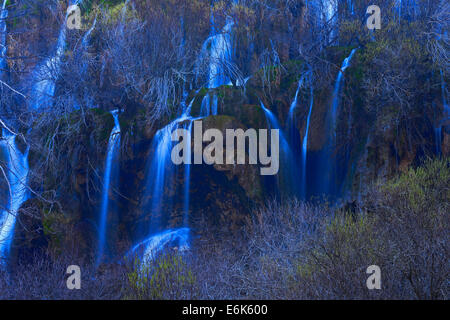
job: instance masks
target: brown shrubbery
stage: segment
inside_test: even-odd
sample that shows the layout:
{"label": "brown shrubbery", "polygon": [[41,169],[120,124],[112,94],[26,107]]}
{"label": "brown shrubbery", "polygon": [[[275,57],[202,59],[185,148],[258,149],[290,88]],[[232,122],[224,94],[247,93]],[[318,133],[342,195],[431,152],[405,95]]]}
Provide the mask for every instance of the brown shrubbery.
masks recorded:
{"label": "brown shrubbery", "polygon": [[[12,273],[0,273],[0,298],[15,298],[48,299],[52,298],[125,299],[369,299],[449,299],[449,257],[448,236],[449,232],[450,166],[449,159],[426,162],[423,166],[409,171],[394,179],[375,185],[365,194],[356,211],[348,212],[323,206],[314,206],[295,201],[282,204],[271,202],[265,207],[257,210],[242,239],[229,239],[212,234],[209,238],[195,240],[193,250],[187,253],[168,252],[144,268],[138,263],[126,263],[103,266],[97,271],[88,264],[82,263],[82,290],[69,291],[65,286],[65,267],[79,260],[66,256],[56,260],[37,259],[34,263],[16,268]],[[366,286],[366,267],[376,264],[381,268],[381,290],[368,290]]]}

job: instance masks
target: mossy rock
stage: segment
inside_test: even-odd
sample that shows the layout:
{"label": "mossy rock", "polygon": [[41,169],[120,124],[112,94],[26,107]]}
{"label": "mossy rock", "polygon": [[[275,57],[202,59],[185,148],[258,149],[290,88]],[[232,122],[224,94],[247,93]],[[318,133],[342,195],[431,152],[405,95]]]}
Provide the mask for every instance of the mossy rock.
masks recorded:
{"label": "mossy rock", "polygon": [[97,132],[96,136],[96,140],[101,143],[108,143],[110,134],[112,130],[114,127],[114,119],[110,112],[99,111],[97,108],[96,110],[93,110],[95,115],[94,120],[95,125],[97,130],[95,131]]}
{"label": "mossy rock", "polygon": [[191,109],[191,115],[196,116],[200,115],[201,106],[203,99],[208,93],[208,89],[206,88],[200,88],[202,89],[192,91],[189,95],[186,103],[190,104],[192,100],[193,101]]}
{"label": "mossy rock", "polygon": [[[244,189],[247,196],[254,201],[261,201],[263,194],[263,190],[261,178],[259,170],[259,166],[247,164],[243,165],[227,165],[225,164],[221,165],[215,164],[214,169],[225,173],[228,179],[231,180],[235,177],[237,177],[239,185]],[[208,117],[203,120],[203,129],[204,131],[211,128],[217,129],[221,131],[223,135],[225,144],[226,130],[229,129],[241,129],[246,130],[246,127],[236,119],[232,117],[224,115],[212,116]]]}

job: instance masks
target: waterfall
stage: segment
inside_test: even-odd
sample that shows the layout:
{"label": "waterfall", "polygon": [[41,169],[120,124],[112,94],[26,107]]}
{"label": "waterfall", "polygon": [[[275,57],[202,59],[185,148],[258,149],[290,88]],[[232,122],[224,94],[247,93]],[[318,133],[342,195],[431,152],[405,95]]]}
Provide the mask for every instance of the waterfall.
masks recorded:
{"label": "waterfall", "polygon": [[[164,188],[172,171],[174,165],[170,163],[171,145],[172,147],[171,135],[178,125],[186,120],[188,123],[186,127],[189,133],[191,131],[193,121],[197,119],[190,116],[192,106],[194,98],[180,116],[165,127],[157,132],[154,138],[153,144],[155,148],[155,154],[150,166],[150,171],[147,180],[147,186],[152,195],[151,212],[152,216],[151,219],[150,232],[151,236],[138,244],[131,250],[133,254],[138,254],[143,257],[142,263],[147,263],[159,252],[170,246],[176,246],[184,250],[189,248],[189,234],[188,221],[189,205],[190,183],[190,163],[185,164],[184,199],[183,200],[183,227],[178,229],[172,230],[160,231],[163,226],[161,222],[162,207],[165,196]],[[187,143],[187,149],[190,154],[190,143]],[[150,175],[150,173],[156,173],[156,177]]]}
{"label": "waterfall", "polygon": [[322,193],[329,195],[333,194],[332,185],[332,181],[336,178],[334,170],[336,161],[332,161],[336,143],[336,133],[338,113],[341,99],[341,88],[344,77],[344,72],[350,64],[352,58],[357,49],[356,48],[351,51],[349,56],[344,59],[342,66],[338,73],[332,97],[331,109],[327,119],[326,128],[326,133],[327,142],[324,148],[323,159],[324,167],[322,172],[320,173],[324,180],[322,188]]}
{"label": "waterfall", "polygon": [[[156,133],[152,143],[155,152],[148,169],[148,174],[147,178],[146,189],[152,196],[151,202],[149,210],[151,213],[151,219],[149,229],[150,237],[139,244],[137,247],[145,245],[150,246],[144,251],[152,251],[161,246],[154,246],[156,239],[160,239],[162,234],[168,235],[167,231],[160,233],[163,227],[161,219],[163,202],[166,200],[164,188],[173,176],[174,170],[174,165],[171,161],[171,148],[173,144],[171,138],[172,133],[180,123],[187,122],[188,131],[191,132],[192,124],[197,118],[192,118],[190,114],[194,98],[187,107],[183,111],[181,115]],[[185,175],[183,209],[183,228],[179,230],[188,230],[189,195],[190,181],[190,164],[185,164]],[[190,142],[187,145],[190,152]],[[185,236],[186,242],[187,243],[188,236]]]}
{"label": "waterfall", "polygon": [[[162,250],[167,244],[172,242],[171,238],[182,239],[183,247],[188,247],[188,235],[189,231],[188,224],[190,181],[191,164],[185,164],[185,172],[183,209],[184,213],[183,218],[183,229],[164,231],[158,234],[163,226],[161,220],[163,205],[165,198],[164,188],[169,179],[173,177],[173,165],[170,158],[172,145],[171,136],[172,133],[180,123],[187,121],[186,129],[191,132],[192,124],[195,119],[190,115],[193,101],[185,109],[180,116],[156,133],[152,143],[152,147],[155,151],[154,156],[149,165],[146,189],[152,195],[150,207],[151,216],[150,227],[150,237],[139,244],[134,248],[141,247],[146,247],[145,251],[145,255],[156,250]],[[226,74],[226,69],[229,65],[232,57],[231,32],[234,23],[229,17],[221,33],[215,34],[213,15],[211,15],[211,35],[203,44],[200,56],[200,61],[208,57],[209,61],[207,76],[207,89],[214,89],[230,82],[229,78]],[[203,99],[201,103],[201,108],[199,117],[205,117],[218,114],[218,99],[216,95],[208,92]],[[186,106],[183,102],[181,106]],[[187,148],[190,149],[189,143]]]}
{"label": "waterfall", "polygon": [[443,113],[443,118],[439,120],[434,129],[435,133],[436,153],[438,155],[440,155],[442,151],[441,149],[442,145],[442,125],[450,119],[450,108],[447,101],[447,94],[446,85],[442,69],[440,70],[441,84],[441,93],[442,97]]}
{"label": "waterfall", "polygon": [[217,95],[213,94],[207,93],[202,100],[200,112],[200,116],[203,117],[207,117],[211,115],[217,115],[218,113],[218,100]]}
{"label": "waterfall", "polygon": [[327,0],[326,2],[325,0],[323,11],[324,9],[323,17],[325,21],[328,25],[330,29],[330,36],[329,34],[330,39],[333,39],[336,35],[336,30],[337,26],[336,26],[338,19],[337,15],[338,11],[338,0]]}
{"label": "waterfall", "polygon": [[354,9],[354,5],[352,0],[348,0],[348,4],[350,9],[351,14],[353,15],[355,14]]}
{"label": "waterfall", "polygon": [[289,145],[286,139],[279,123],[276,117],[270,110],[266,108],[262,101],[260,101],[261,108],[262,108],[265,114],[269,127],[269,129],[278,129],[280,133],[279,132],[280,142],[280,149],[285,156],[292,156],[292,153]]}
{"label": "waterfall", "polygon": [[[225,68],[231,63],[232,54],[231,53],[231,31],[234,24],[232,20],[228,17],[227,19],[227,23],[222,30],[222,33],[214,34],[214,22],[211,23],[212,35],[204,42],[201,53],[201,58],[209,57],[208,78],[207,89],[214,89],[231,82],[228,76],[227,77]],[[205,117],[218,114],[218,99],[216,94],[207,93],[202,100],[201,107],[200,116]]]}
{"label": "waterfall", "polygon": [[[20,207],[27,199],[27,178],[29,169],[28,164],[28,146],[24,154],[20,151],[15,141],[16,134],[8,130],[1,120],[3,126],[2,131],[2,140],[0,143],[5,158],[6,168],[1,167],[2,173],[8,185],[8,200],[4,210],[0,214],[0,265],[2,265],[8,257],[13,237],[16,220]],[[6,42],[6,19],[8,15],[6,8],[7,0],[4,0],[0,14],[0,76],[7,69],[6,54],[7,49]]]}
{"label": "waterfall", "polygon": [[[280,131],[280,137],[282,137],[281,141],[285,141],[287,140],[284,138],[284,134],[281,131],[281,127],[276,117],[270,110],[266,108],[262,101],[260,101],[261,108],[262,108],[265,114],[267,121],[269,125],[270,129],[279,129]],[[286,142],[286,146],[288,146],[287,143],[288,142]]]}
{"label": "waterfall", "polygon": [[297,86],[297,89],[292,102],[290,106],[288,116],[286,120],[286,126],[288,134],[289,143],[292,145],[294,150],[296,150],[296,146],[298,146],[300,142],[299,141],[299,135],[296,129],[295,120],[295,111],[298,104],[298,96],[302,87],[303,87],[305,79],[307,75],[307,73],[303,73],[301,76]]}
{"label": "waterfall", "polygon": [[394,7],[395,7],[398,12],[398,21],[399,23],[401,18],[402,12],[401,13],[402,8],[402,0],[396,0],[395,3]]}
{"label": "waterfall", "polygon": [[[223,28],[221,33],[215,35],[214,28],[214,23],[212,22],[211,36],[204,42],[200,56],[200,60],[207,58],[209,59],[207,86],[208,89],[214,89],[231,83],[231,81],[227,75],[226,69],[230,66],[232,59],[232,54],[231,33],[234,22],[227,16],[227,23]],[[218,99],[215,93],[211,95],[209,91],[202,100],[200,116],[205,117],[212,115],[217,115],[218,111]]]}
{"label": "waterfall", "polygon": [[310,101],[309,110],[306,123],[305,136],[304,134],[302,145],[302,196],[305,200],[307,196],[306,193],[306,179],[307,173],[306,169],[307,159],[307,150],[310,121],[311,116],[314,102],[313,83],[312,78],[312,74],[310,74],[310,80],[309,78],[310,86]]}
{"label": "waterfall", "polygon": [[[307,137],[303,139],[303,142],[300,141],[300,137],[296,129],[295,122],[295,110],[298,104],[298,98],[301,88],[303,88],[306,80],[311,76],[311,70],[302,74],[298,83],[297,89],[293,100],[290,106],[286,125],[287,125],[289,136],[289,140],[292,146],[294,146],[294,150],[296,150],[297,146],[301,144],[301,155],[298,152],[294,153],[295,159],[292,164],[293,164],[294,170],[297,170],[297,166],[295,165],[297,158],[301,156],[301,161],[302,164],[300,172],[293,171],[295,179],[301,177],[301,183],[299,189],[299,194],[302,198],[306,198],[306,159]],[[311,106],[309,115],[307,121],[307,126],[305,135],[309,134],[308,133],[309,127],[309,121],[311,113]]]}
{"label": "waterfall", "polygon": [[[313,72],[309,71],[302,74],[298,83],[297,89],[293,100],[290,106],[287,122],[287,127],[289,131],[290,135],[290,141],[292,142],[296,140],[294,139],[295,133],[295,126],[294,122],[295,118],[295,110],[298,104],[298,98],[301,88],[304,87],[306,81],[308,80],[310,85],[310,94],[309,111],[307,116],[305,133],[301,142],[295,143],[292,145],[298,145],[298,143],[301,143],[301,172],[296,174],[301,176],[300,194],[302,198],[306,198],[306,179],[307,147],[309,130],[310,120],[312,112],[313,104],[313,94],[312,77],[312,73]],[[273,121],[274,115],[268,115],[268,109],[265,110],[267,117]],[[294,170],[296,169],[295,162],[294,160],[293,164]]]}
{"label": "waterfall", "polygon": [[140,261],[141,265],[145,265],[152,261],[155,257],[165,249],[170,247],[177,248],[179,252],[182,252],[189,249],[189,235],[190,231],[189,228],[180,228],[178,229],[170,229],[154,235],[151,237],[139,243],[132,248],[130,254],[133,259],[135,255],[142,257],[142,260]]}
{"label": "waterfall", "polygon": [[[89,63],[84,59],[83,53],[84,55],[87,51],[89,47],[89,42],[91,34],[95,28],[97,20],[96,16],[92,25],[88,31],[83,35],[81,42],[81,47],[79,51],[79,55],[78,59],[84,63],[80,64],[78,76],[83,78],[85,77],[89,77],[88,70]],[[73,110],[79,110],[80,108],[80,104],[77,98],[73,95],[72,97],[73,101]]]}
{"label": "waterfall", "polygon": [[111,179],[113,168],[113,163],[116,158],[117,151],[120,144],[120,126],[118,116],[119,111],[116,110],[111,112],[114,119],[114,127],[111,132],[108,143],[106,160],[103,178],[102,201],[101,200],[100,218],[98,234],[98,242],[97,265],[101,262],[105,249],[108,212],[109,198],[111,187]]}
{"label": "waterfall", "polygon": [[341,68],[338,73],[333,93],[332,103],[331,110],[331,121],[333,133],[335,133],[338,109],[340,102],[340,94],[342,81],[344,76],[344,72],[348,67],[353,56],[356,51],[356,48],[351,51],[350,55],[346,58],[345,58]]}
{"label": "waterfall", "polygon": [[436,150],[436,155],[440,155],[442,151],[441,149],[442,147],[442,127],[439,123],[434,129],[435,137],[435,143],[436,147],[435,152]]}
{"label": "waterfall", "polygon": [[235,22],[229,17],[227,17],[227,21],[221,32],[222,33],[215,34],[214,24],[212,21],[211,32],[212,35],[204,42],[201,52],[200,57],[202,59],[208,58],[209,59],[207,88],[213,89],[230,82],[229,78],[226,74],[226,69],[229,65],[232,59],[232,53],[231,32]]}
{"label": "waterfall", "polygon": [[213,89],[230,82],[230,80],[226,73],[225,67],[228,67],[228,64],[231,60],[232,55],[231,38],[231,30],[234,24],[231,18],[227,17],[227,22],[225,26],[222,30],[222,32],[209,38],[209,40],[205,42],[206,47],[203,49],[208,50],[207,46],[210,46],[209,52],[210,54],[210,61],[208,83],[208,88]]}
{"label": "waterfall", "polygon": [[15,141],[15,135],[3,127],[2,134],[4,139],[1,143],[7,162],[7,172],[6,172],[9,191],[9,198],[7,208],[0,214],[0,264],[2,264],[2,260],[7,258],[9,253],[14,231],[15,222],[21,205],[27,200],[27,177],[29,169],[27,157],[28,155],[28,148],[23,154],[19,149]]}
{"label": "waterfall", "polygon": [[7,52],[6,39],[7,32],[6,25],[6,19],[8,15],[8,11],[6,9],[6,4],[7,0],[4,0],[2,8],[0,14],[0,73],[1,75],[6,68],[7,70],[6,53]]}
{"label": "waterfall", "polygon": [[[66,42],[66,36],[67,22],[69,11],[67,11],[65,18],[62,23],[60,30],[54,55],[50,57],[37,67],[33,75],[33,85],[31,91],[31,108],[35,110],[38,109],[51,101],[53,97],[55,90],[56,78],[59,76],[61,60],[64,53]],[[80,0],[71,0],[69,4],[77,4],[81,2]]]}
{"label": "waterfall", "polygon": [[[189,214],[190,194],[190,180],[191,164],[190,162],[185,164],[185,170],[184,191],[184,197],[183,212],[184,210],[183,224],[186,228],[189,224],[188,223]],[[186,150],[187,154],[191,155],[191,137],[192,127],[193,121],[190,121],[187,126],[187,128],[186,128],[189,133],[188,139],[188,143],[186,145]]]}
{"label": "waterfall", "polygon": [[284,166],[280,166],[282,172],[283,180],[281,184],[284,188],[285,193],[295,195],[297,187],[294,182],[298,179],[298,174],[295,162],[293,153],[287,141],[279,123],[276,117],[270,110],[266,108],[262,101],[260,101],[261,108],[262,108],[265,114],[269,129],[279,129],[279,142],[281,154],[279,155],[280,161]]}
{"label": "waterfall", "polygon": [[324,9],[325,12],[324,13],[325,18],[327,21],[331,21],[331,20],[336,18],[334,16],[337,12],[337,0],[326,0],[324,4],[325,8]]}
{"label": "waterfall", "polygon": [[444,110],[444,115],[445,119],[449,119],[450,117],[450,108],[447,101],[447,94],[446,85],[442,69],[440,70],[441,82],[441,86],[442,98]]}
{"label": "waterfall", "polygon": [[147,181],[147,189],[150,193],[152,195],[150,211],[152,215],[151,219],[150,232],[153,233],[161,229],[162,226],[161,221],[162,208],[165,192],[164,187],[169,177],[173,170],[173,165],[171,162],[171,148],[172,146],[171,135],[173,131],[180,122],[189,119],[183,114],[182,116],[176,119],[160,130],[156,133],[152,143],[155,151],[154,155],[149,168],[150,169]]}
{"label": "waterfall", "polygon": [[[173,176],[174,166],[171,162],[171,149],[172,145],[171,134],[181,123],[186,122],[185,129],[191,132],[193,121],[205,117],[218,114],[218,95],[208,92],[202,100],[199,118],[192,118],[191,109],[194,99],[183,111],[181,115],[156,133],[152,143],[152,147],[155,151],[154,156],[148,168],[148,174],[146,188],[152,196],[150,207],[151,216],[150,227],[150,237],[134,247],[133,252],[145,249],[143,253],[146,258],[152,257],[155,253],[176,242],[183,248],[189,248],[189,235],[188,220],[191,164],[185,164],[185,178],[183,190],[184,195],[183,210],[183,225],[181,229],[161,231],[163,227],[161,219],[162,215],[163,204],[166,199],[164,189],[166,185]],[[207,58],[209,62],[207,74],[207,89],[214,89],[231,82],[225,69],[231,64],[232,54],[231,31],[234,24],[231,18],[227,17],[227,21],[221,33],[215,34],[213,15],[211,15],[211,35],[203,44],[200,56],[200,61]],[[188,143],[188,151],[190,151],[190,144]]]}
{"label": "waterfall", "polygon": [[306,75],[307,74],[303,74],[300,79],[298,83],[298,86],[293,100],[290,106],[288,117],[288,127],[291,128],[293,127],[294,116],[294,112],[297,105],[298,99],[298,95],[303,85]]}

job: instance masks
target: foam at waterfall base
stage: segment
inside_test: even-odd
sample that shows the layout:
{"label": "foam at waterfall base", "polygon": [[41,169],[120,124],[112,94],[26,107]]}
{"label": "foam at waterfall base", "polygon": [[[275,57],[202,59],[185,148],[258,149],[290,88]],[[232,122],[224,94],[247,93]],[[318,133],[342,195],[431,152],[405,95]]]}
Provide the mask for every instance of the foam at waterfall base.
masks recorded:
{"label": "foam at waterfall base", "polygon": [[155,259],[159,255],[163,253],[168,249],[178,250],[180,252],[188,250],[190,248],[189,243],[189,238],[190,228],[180,228],[178,229],[170,229],[154,235],[136,245],[131,251],[131,257],[139,257],[144,265],[145,264],[150,262]]}

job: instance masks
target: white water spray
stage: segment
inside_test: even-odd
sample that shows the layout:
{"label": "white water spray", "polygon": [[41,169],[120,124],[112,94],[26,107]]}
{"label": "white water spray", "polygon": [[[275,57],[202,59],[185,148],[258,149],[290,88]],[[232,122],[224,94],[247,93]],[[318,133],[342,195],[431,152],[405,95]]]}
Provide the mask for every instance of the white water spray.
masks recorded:
{"label": "white water spray", "polygon": [[16,136],[3,127],[2,134],[4,139],[1,143],[1,147],[3,148],[7,163],[7,180],[9,192],[9,198],[7,208],[0,214],[0,264],[8,257],[14,232],[16,220],[20,207],[27,199],[27,178],[29,169],[27,157],[28,155],[28,148],[23,154],[19,149],[15,141]]}

